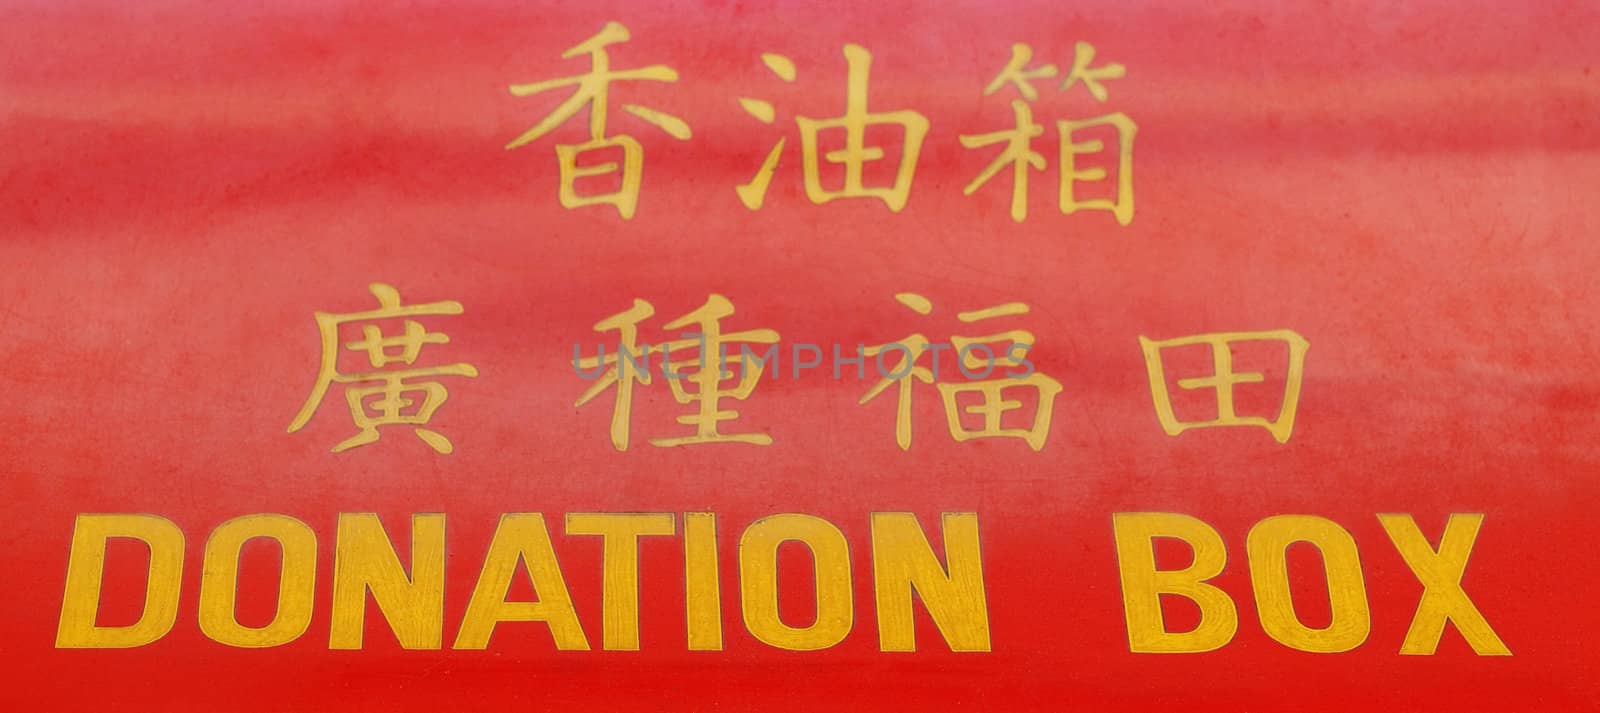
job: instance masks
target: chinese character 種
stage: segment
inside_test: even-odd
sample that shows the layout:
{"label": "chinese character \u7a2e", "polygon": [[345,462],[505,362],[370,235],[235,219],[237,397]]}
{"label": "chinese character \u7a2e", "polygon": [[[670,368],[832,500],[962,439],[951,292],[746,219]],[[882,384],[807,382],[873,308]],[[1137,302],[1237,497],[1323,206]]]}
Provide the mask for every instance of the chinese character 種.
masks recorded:
{"label": "chinese character \u7a2e", "polygon": [[[765,362],[743,349],[746,344],[777,344],[779,333],[768,328],[724,333],[720,321],[734,313],[733,303],[720,294],[711,294],[704,305],[664,326],[667,331],[695,327],[681,338],[653,346],[638,342],[638,324],[654,315],[654,307],[647,301],[636,299],[632,308],[596,323],[595,332],[618,332],[618,351],[608,356],[602,346],[599,356],[576,358],[573,365],[581,374],[588,369],[604,368],[591,386],[574,403],[580,407],[611,387],[616,389],[610,430],[611,442],[617,451],[629,449],[634,384],[651,384],[650,355],[662,354],[661,369],[677,403],[697,405],[694,412],[676,417],[678,423],[695,427],[692,435],[650,439],[652,446],[667,447],[706,443],[745,443],[768,446],[773,440],[766,433],[725,433],[720,430],[721,423],[737,419],[738,411],[722,408],[723,399],[748,400],[761,379]],[[681,358],[672,355],[687,352],[693,356]],[[730,354],[730,347],[740,347],[736,355]]]}

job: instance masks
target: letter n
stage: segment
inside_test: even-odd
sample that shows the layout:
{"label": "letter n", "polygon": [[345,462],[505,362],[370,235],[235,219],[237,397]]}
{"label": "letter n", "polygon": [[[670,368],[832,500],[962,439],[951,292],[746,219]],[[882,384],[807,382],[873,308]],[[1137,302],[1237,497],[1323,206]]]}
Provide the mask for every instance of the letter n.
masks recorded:
{"label": "letter n", "polygon": [[947,566],[943,568],[913,513],[872,513],[871,520],[874,583],[881,651],[915,651],[914,593],[919,596],[952,651],[990,651],[990,633],[980,552],[977,515],[968,513],[943,513],[941,522]]}

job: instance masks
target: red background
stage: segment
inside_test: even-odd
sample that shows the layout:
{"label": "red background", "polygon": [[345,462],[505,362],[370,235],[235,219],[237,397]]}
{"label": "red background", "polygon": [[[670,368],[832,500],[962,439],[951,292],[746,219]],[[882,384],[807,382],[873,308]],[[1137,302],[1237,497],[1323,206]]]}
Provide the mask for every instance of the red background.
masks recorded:
{"label": "red background", "polygon": [[[1597,709],[1593,470],[1597,462],[1596,301],[1596,8],[1590,3],[1113,3],[693,3],[67,2],[37,0],[0,7],[0,499],[6,512],[0,698],[10,710],[470,710],[487,708],[645,710],[1294,710],[1541,711]],[[338,512],[375,511],[403,543],[410,512],[447,512],[450,550],[445,636],[450,643],[500,512],[692,511],[719,513],[726,651],[685,651],[680,539],[651,537],[642,545],[642,652],[555,652],[541,624],[502,624],[487,651],[402,651],[375,615],[362,652],[326,649],[333,526]],[[738,306],[726,328],[776,328],[787,342],[879,344],[919,329],[937,341],[961,330],[952,313],[1014,300],[1030,303],[1038,366],[1065,384],[1045,450],[1009,440],[952,443],[932,388],[918,391],[913,449],[894,445],[892,396],[857,407],[868,383],[819,375],[762,384],[728,431],[768,431],[775,444],[655,448],[646,439],[681,433],[664,383],[640,389],[630,452],[609,446],[610,394],[574,410],[585,383],[568,366],[574,342],[595,343],[591,324],[643,297],[658,308],[646,339],[717,291]],[[1129,68],[1105,105],[1045,87],[1034,113],[1042,123],[1121,110],[1138,122],[1135,222],[1055,210],[1056,137],[1046,133],[1027,223],[1011,222],[1006,174],[968,198],[959,192],[993,157],[955,139],[1011,126],[1010,93],[980,96],[1017,41],[1065,69],[1078,39]],[[456,380],[433,425],[457,446],[443,458],[402,430],[342,455],[327,450],[354,431],[336,392],[303,432],[283,432],[314,380],[318,344],[311,313],[369,309],[368,282],[394,283],[408,303],[459,299],[466,314],[428,322],[453,338],[436,356],[476,364],[482,376]],[[161,642],[133,650],[53,649],[73,517],[80,512],[153,512],[177,521],[190,541],[178,624]],[[1204,429],[1168,438],[1156,423],[1136,337],[1289,327],[1311,341],[1299,418],[1286,446],[1259,429]],[[1203,655],[1133,655],[1127,649],[1109,515],[1134,509],[1192,513],[1223,532],[1231,562],[1216,582],[1239,601],[1240,631],[1231,646]],[[952,654],[922,615],[916,654],[879,653],[872,608],[867,514],[914,510],[932,532],[942,510],[980,513],[994,652]],[[1242,544],[1251,523],[1281,513],[1319,514],[1344,524],[1360,543],[1374,622],[1367,644],[1345,655],[1301,654],[1267,639],[1255,618]],[[845,530],[855,559],[856,628],[842,645],[815,654],[772,650],[746,634],[738,617],[735,543],[746,523],[776,511],[819,514]],[[194,611],[205,534],[228,517],[285,512],[320,534],[317,616],[303,639],[273,650],[230,649],[200,635]],[[558,58],[609,19],[629,26],[633,42],[611,48],[616,68],[667,63],[683,80],[615,86],[611,128],[645,144],[644,186],[636,219],[558,206],[554,144],[585,138],[583,117],[522,150],[501,149],[564,96],[510,97],[505,86],[580,73],[588,62]],[[792,116],[833,117],[843,110],[845,42],[873,51],[872,108],[920,110],[932,124],[904,213],[866,199],[813,206],[802,193]],[[1397,655],[1420,590],[1373,514],[1411,512],[1434,542],[1452,511],[1487,515],[1464,585],[1515,656],[1478,658],[1451,627],[1434,657]],[[591,644],[600,643],[600,540],[558,534],[556,548]],[[747,212],[733,193],[780,135],[792,137],[763,211]],[[273,562],[254,549],[246,561],[240,617],[259,626],[271,613]],[[628,102],[683,116],[695,134],[683,143],[619,111]],[[1296,559],[1297,605],[1310,622],[1326,614],[1313,559]],[[107,587],[138,588],[136,548],[118,551]],[[794,57],[800,81],[784,85],[758,63],[760,51]],[[780,121],[763,126],[737,108],[739,95],[773,100]],[[937,312],[923,320],[892,301],[900,290],[928,295]],[[108,597],[102,623],[133,618],[127,594]]]}

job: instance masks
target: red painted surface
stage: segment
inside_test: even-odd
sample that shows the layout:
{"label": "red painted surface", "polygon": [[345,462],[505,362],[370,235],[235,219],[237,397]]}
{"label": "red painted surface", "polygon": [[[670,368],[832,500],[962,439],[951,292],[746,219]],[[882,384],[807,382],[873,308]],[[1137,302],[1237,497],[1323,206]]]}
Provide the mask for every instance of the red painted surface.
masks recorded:
{"label": "red painted surface", "polygon": [[[1598,266],[1596,8],[1584,3],[1281,4],[968,3],[958,6],[719,3],[235,3],[10,2],[0,13],[0,454],[6,572],[0,628],[0,699],[8,710],[899,710],[1270,710],[1565,711],[1597,708],[1594,511],[1600,432],[1594,275]],[[1018,441],[951,442],[933,391],[919,392],[913,448],[895,447],[890,399],[855,405],[870,383],[817,377],[764,383],[743,406],[738,428],[772,433],[773,446],[651,447],[643,440],[678,432],[665,385],[640,389],[631,451],[617,453],[606,439],[610,396],[574,410],[573,342],[595,343],[591,324],[643,297],[659,309],[651,330],[697,306],[714,291],[738,306],[728,328],[776,328],[787,342],[882,343],[921,329],[937,340],[959,331],[953,311],[1024,300],[1040,369],[1065,383],[1047,448],[1035,454]],[[336,513],[375,510],[402,540],[408,513],[447,512],[450,544],[445,636],[450,642],[500,512],[715,510],[722,534],[725,652],[685,651],[680,539],[643,543],[642,652],[555,652],[542,625],[502,624],[487,652],[403,651],[373,615],[364,651],[327,650],[327,586]],[[1134,224],[1055,211],[1055,137],[1046,134],[1028,222],[1012,223],[1004,177],[967,199],[959,191],[992,157],[960,148],[955,136],[1010,127],[1009,94],[980,97],[1014,41],[1065,67],[1077,39],[1130,68],[1105,105],[1139,121]],[[408,302],[460,300],[466,314],[429,323],[453,337],[442,357],[477,365],[432,422],[457,448],[442,458],[403,431],[341,455],[326,450],[353,431],[340,402],[330,399],[305,431],[284,433],[316,374],[314,312],[368,309],[370,281],[394,283]],[[555,105],[561,93],[513,99],[505,86],[580,73],[588,63],[558,57],[611,19],[629,25],[634,40],[612,49],[616,67],[670,64],[681,82],[617,86],[612,104],[639,103],[683,116],[696,135],[682,143],[614,109],[611,127],[645,144],[644,187],[636,219],[558,206],[554,142],[582,140],[581,120],[522,150],[500,148]],[[73,518],[81,512],[152,512],[177,521],[190,541],[179,623],[161,642],[133,650],[53,649]],[[995,651],[951,654],[924,616],[916,654],[879,653],[871,603],[867,514],[886,510],[979,512]],[[1206,429],[1168,438],[1155,421],[1136,337],[1292,328],[1312,342],[1294,438],[1279,446],[1261,429]],[[1232,644],[1209,655],[1132,655],[1126,642],[1109,515],[1130,509],[1189,512],[1221,530],[1232,556],[1218,583],[1239,601],[1240,631]],[[873,51],[872,107],[920,110],[932,123],[908,207],[896,216],[875,201],[806,202],[793,138],[764,210],[749,213],[733,194],[797,113],[828,118],[843,110],[845,41]],[[1366,645],[1339,656],[1293,652],[1266,638],[1255,619],[1242,546],[1251,523],[1281,513],[1317,514],[1343,523],[1360,543],[1374,623]],[[204,535],[225,519],[257,511],[289,514],[314,526],[322,543],[317,616],[302,640],[267,651],[226,648],[201,636],[194,611]],[[815,654],[776,651],[750,638],[739,621],[734,560],[737,533],[753,519],[780,511],[818,514],[845,530],[856,562],[856,629],[842,645]],[[1452,629],[1431,658],[1396,655],[1421,589],[1379,527],[1375,512],[1412,512],[1432,539],[1452,511],[1486,514],[1464,586],[1515,656],[1478,658]],[[557,534],[556,547],[591,643],[600,643],[600,542]],[[274,563],[259,552],[245,564],[241,620],[271,616]],[[1041,122],[1104,113],[1084,93],[1046,91],[1034,109]],[[138,591],[138,548],[113,551],[112,591]],[[795,58],[801,78],[783,85],[756,60],[766,50]],[[738,110],[737,96],[773,99],[780,121],[764,126]],[[926,321],[893,303],[897,291],[926,294],[939,310]],[[133,596],[107,596],[102,624],[135,617]],[[1297,605],[1319,617],[1315,576],[1304,579]]]}

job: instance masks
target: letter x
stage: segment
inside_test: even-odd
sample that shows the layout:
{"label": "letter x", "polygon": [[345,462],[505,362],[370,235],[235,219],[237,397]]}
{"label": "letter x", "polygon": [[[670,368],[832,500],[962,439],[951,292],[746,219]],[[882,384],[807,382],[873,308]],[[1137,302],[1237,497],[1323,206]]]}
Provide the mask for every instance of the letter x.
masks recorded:
{"label": "letter x", "polygon": [[1433,549],[1412,517],[1406,514],[1378,514],[1381,524],[1409,567],[1425,589],[1400,651],[1409,655],[1434,655],[1447,622],[1452,621],[1478,656],[1512,654],[1464,592],[1460,582],[1483,519],[1483,514],[1451,514],[1448,520],[1437,551]]}

